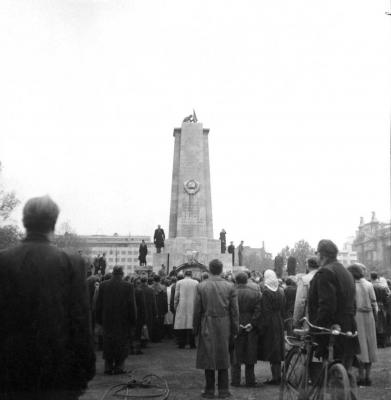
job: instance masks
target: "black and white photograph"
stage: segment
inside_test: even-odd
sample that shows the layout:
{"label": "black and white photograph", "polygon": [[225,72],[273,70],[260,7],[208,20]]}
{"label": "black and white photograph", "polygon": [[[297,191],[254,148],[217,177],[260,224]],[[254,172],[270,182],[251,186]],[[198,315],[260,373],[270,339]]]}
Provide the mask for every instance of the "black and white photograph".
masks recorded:
{"label": "black and white photograph", "polygon": [[387,400],[391,393],[391,0],[297,1],[214,0],[0,0],[0,400],[169,400],[218,399],[257,400]]}

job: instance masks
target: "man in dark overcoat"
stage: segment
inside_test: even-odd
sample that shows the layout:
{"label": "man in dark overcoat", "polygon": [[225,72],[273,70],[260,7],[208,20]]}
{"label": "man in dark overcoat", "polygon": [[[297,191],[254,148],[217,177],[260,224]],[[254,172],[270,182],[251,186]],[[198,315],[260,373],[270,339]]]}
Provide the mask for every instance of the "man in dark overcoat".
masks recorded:
{"label": "man in dark overcoat", "polygon": [[[311,281],[310,285],[308,303],[308,309],[310,322],[318,326],[334,329],[338,329],[344,332],[355,332],[357,328],[355,320],[355,283],[351,274],[342,264],[337,261],[338,247],[330,240],[321,240],[318,245],[317,250],[318,262],[320,267]],[[358,338],[349,338],[340,336],[336,338],[335,353],[335,358],[340,359],[348,370],[351,368],[354,356],[360,352]],[[316,339],[320,346],[320,353],[324,354],[327,347],[328,337],[320,337]]]}
{"label": "man in dark overcoat", "polygon": [[239,332],[234,342],[234,347],[231,353],[231,385],[236,386],[240,386],[241,376],[241,364],[245,364],[245,380],[246,386],[256,386],[254,370],[254,366],[257,361],[257,348],[258,334],[255,328],[260,314],[260,303],[261,295],[259,290],[248,285],[248,276],[244,271],[236,275],[238,299],[239,315],[239,324],[240,322]]}
{"label": "man in dark overcoat", "polygon": [[[155,295],[153,289],[148,286],[148,280],[147,276],[142,276],[140,280],[141,281],[140,288],[143,292],[145,304],[145,324],[147,328],[149,337],[152,335],[153,326],[158,314]],[[141,347],[145,347],[148,340],[141,338]]]}
{"label": "man in dark overcoat", "polygon": [[137,312],[137,317],[135,333],[134,338],[134,353],[138,355],[144,354],[141,350],[141,336],[142,328],[145,323],[146,313],[146,307],[144,293],[141,287],[141,282],[140,278],[137,278],[134,283],[135,285],[135,296]]}
{"label": "man in dark overcoat", "polygon": [[57,248],[51,241],[59,212],[58,206],[47,196],[30,199],[23,208],[23,223],[26,229],[26,236],[19,245],[4,251],[0,252],[0,313],[1,317],[0,336],[0,398],[9,400],[24,399],[44,400],[55,399],[77,399],[87,386],[88,381],[92,379],[95,373],[95,357],[89,321],[89,303],[83,259],[78,254],[70,255]]}
{"label": "man in dark overcoat", "polygon": [[161,252],[161,248],[164,248],[165,235],[164,231],[159,224],[158,227],[155,231],[154,234],[154,243],[156,247],[157,253],[159,253]]}
{"label": "man in dark overcoat", "polygon": [[197,285],[194,304],[193,325],[194,333],[198,338],[196,368],[205,369],[205,377],[206,381],[205,390],[201,396],[205,398],[213,398],[215,390],[215,371],[218,370],[218,392],[220,398],[225,398],[230,396],[228,385],[228,370],[230,362],[229,355],[229,348],[238,332],[239,318],[237,297],[237,293],[233,284],[219,276],[222,272],[223,266],[220,260],[215,259],[210,262],[209,269],[211,274],[209,278]]}
{"label": "man in dark overcoat", "polygon": [[136,318],[137,318],[134,288],[132,284],[123,280],[123,271],[121,267],[114,267],[111,279],[103,282],[100,286],[98,294],[96,309],[96,322],[102,326],[103,330],[103,357],[105,360],[104,374],[120,374],[126,372],[124,367],[125,361],[128,355],[131,335],[131,330],[135,328]]}
{"label": "man in dark overcoat", "polygon": [[101,257],[99,259],[99,268],[103,276],[105,275],[106,267],[107,266],[106,253],[103,253]]}
{"label": "man in dark overcoat", "polygon": [[151,342],[161,342],[164,336],[164,317],[168,310],[167,287],[161,284],[161,279],[159,275],[155,275],[153,279],[154,281],[151,287],[154,292],[156,303],[157,314],[152,327],[151,338]]}

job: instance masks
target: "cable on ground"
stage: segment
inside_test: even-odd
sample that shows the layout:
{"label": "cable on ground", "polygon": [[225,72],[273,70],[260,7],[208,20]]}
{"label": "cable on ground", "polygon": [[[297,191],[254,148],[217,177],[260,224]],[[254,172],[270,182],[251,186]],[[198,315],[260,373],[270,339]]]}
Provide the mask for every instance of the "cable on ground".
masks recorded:
{"label": "cable on ground", "polygon": [[[130,378],[127,382],[113,385],[107,389],[101,399],[102,400],[109,400],[111,397],[125,400],[130,399],[146,399],[167,400],[170,393],[167,381],[155,374],[147,374],[140,380],[136,379],[130,372],[129,377]],[[150,393],[138,394],[130,392],[136,389],[160,389],[160,391],[156,393]]]}

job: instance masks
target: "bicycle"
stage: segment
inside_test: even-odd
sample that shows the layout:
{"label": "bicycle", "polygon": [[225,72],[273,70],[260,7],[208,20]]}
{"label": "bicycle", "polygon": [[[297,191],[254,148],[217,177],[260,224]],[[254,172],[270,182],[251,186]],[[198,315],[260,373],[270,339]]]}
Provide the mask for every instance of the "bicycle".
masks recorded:
{"label": "bicycle", "polygon": [[[303,319],[310,328],[318,330],[315,332],[306,329],[294,329],[295,337],[286,337],[287,344],[291,346],[285,357],[279,399],[282,400],[352,400],[350,380],[347,371],[340,361],[334,359],[334,345],[336,336],[356,337],[357,333],[346,332],[347,333],[316,326],[310,323],[307,318]],[[317,345],[313,338],[320,335],[329,335],[330,339],[328,345],[328,356],[323,358],[322,362],[314,362],[313,359],[315,349]]]}

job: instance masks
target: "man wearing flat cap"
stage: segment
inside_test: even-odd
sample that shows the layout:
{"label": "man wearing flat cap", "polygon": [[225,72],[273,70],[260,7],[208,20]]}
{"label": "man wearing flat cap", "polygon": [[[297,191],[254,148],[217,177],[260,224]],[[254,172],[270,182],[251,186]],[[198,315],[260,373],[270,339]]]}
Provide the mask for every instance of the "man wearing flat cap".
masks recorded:
{"label": "man wearing flat cap", "polygon": [[[338,247],[330,240],[324,240],[319,241],[317,249],[317,255],[320,268],[311,281],[310,285],[308,303],[308,311],[310,322],[318,326],[354,333],[357,329],[356,323],[354,318],[355,312],[355,285],[353,277],[342,264],[337,261]],[[354,355],[359,353],[359,346],[357,338],[337,337],[335,348],[335,358],[340,359],[348,370],[351,369]],[[320,337],[316,339],[320,343],[320,347],[323,352],[327,345],[328,337]]]}

